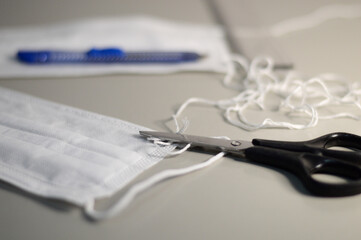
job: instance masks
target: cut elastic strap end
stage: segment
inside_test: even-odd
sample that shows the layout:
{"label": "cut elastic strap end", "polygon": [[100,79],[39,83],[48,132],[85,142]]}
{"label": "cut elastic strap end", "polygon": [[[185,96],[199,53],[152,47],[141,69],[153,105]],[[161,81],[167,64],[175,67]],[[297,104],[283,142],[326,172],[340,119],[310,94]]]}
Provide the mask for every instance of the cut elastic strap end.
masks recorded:
{"label": "cut elastic strap end", "polygon": [[88,202],[84,207],[84,213],[90,218],[97,221],[107,219],[112,217],[124,210],[134,199],[137,195],[147,190],[156,184],[168,179],[184,175],[204,168],[214,163],[218,160],[222,158],[225,154],[224,152],[221,152],[216,155],[210,158],[204,162],[200,163],[187,167],[179,169],[171,169],[165,170],[150,177],[134,185],[127,191],[123,197],[118,200],[115,204],[106,210],[100,211],[95,210],[94,205],[94,201]]}

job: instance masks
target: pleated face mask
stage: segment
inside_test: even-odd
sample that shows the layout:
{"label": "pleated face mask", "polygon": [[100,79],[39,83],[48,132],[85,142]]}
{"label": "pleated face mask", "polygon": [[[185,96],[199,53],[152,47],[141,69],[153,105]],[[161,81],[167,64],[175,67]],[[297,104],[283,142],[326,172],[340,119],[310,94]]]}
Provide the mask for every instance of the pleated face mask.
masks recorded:
{"label": "pleated face mask", "polygon": [[95,199],[110,196],[120,189],[143,171],[161,160],[171,148],[160,148],[139,137],[139,131],[147,128],[116,119],[54,103],[2,88],[0,90],[0,179],[12,184],[28,192],[45,197],[64,200],[82,207],[92,205]]}

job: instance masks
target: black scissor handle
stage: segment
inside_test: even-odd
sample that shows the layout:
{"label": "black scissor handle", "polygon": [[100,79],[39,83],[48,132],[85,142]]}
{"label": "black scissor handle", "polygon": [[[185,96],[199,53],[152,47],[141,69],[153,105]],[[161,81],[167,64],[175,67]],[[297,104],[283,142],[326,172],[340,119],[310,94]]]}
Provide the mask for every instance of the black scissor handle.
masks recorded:
{"label": "black scissor handle", "polygon": [[[322,156],[316,154],[310,153],[294,152],[266,147],[259,147],[257,146],[246,149],[245,152],[246,158],[252,161],[283,169],[293,173],[300,179],[303,184],[312,194],[320,196],[326,196],[333,197],[354,195],[361,193],[361,165],[338,159]],[[350,180],[346,183],[327,183],[316,179],[311,176],[317,173],[326,173],[332,175],[341,176]]]}
{"label": "black scissor handle", "polygon": [[330,133],[314,139],[306,141],[295,142],[285,141],[266,140],[260,139],[255,139],[252,141],[254,145],[260,146],[264,146],[294,151],[300,151],[298,152],[309,150],[309,147],[316,148],[328,148],[332,147],[337,146],[348,148],[354,150],[361,150],[361,136],[349,133],[339,132]]}
{"label": "black scissor handle", "polygon": [[[361,137],[357,135],[348,133],[337,132],[328,134],[322,136],[311,140],[298,142],[280,141],[271,140],[255,139],[252,142],[254,145],[279,149],[287,150],[295,152],[305,152],[314,154],[338,159],[361,165]],[[354,151],[346,151],[327,149],[332,147],[342,147],[347,148]]]}
{"label": "black scissor handle", "polygon": [[[326,149],[336,146],[347,148],[354,150],[361,150],[361,137],[353,134],[345,133],[331,133],[309,141],[297,142],[277,141],[269,140],[255,139],[251,142],[257,146],[245,150],[246,157],[251,160],[281,168],[292,172],[298,176],[308,190],[314,194],[324,196],[346,196],[361,193],[361,155],[360,151],[345,151]],[[326,183],[318,180],[312,177],[315,173],[327,173],[325,174],[340,176],[349,180],[347,183]]]}
{"label": "black scissor handle", "polygon": [[360,150],[361,152],[361,137],[357,135],[343,132],[337,132],[333,133],[327,134],[317,138],[307,141],[303,142],[304,145],[309,146],[323,148],[328,148],[336,146],[348,148],[354,150]]}

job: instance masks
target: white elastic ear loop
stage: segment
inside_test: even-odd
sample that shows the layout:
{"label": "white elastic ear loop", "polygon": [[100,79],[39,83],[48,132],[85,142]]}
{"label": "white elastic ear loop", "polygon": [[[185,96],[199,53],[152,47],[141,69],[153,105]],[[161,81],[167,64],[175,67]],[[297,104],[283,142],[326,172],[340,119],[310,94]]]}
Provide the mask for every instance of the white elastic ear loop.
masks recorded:
{"label": "white elastic ear loop", "polygon": [[94,201],[89,202],[84,206],[84,210],[85,214],[94,220],[100,220],[110,218],[114,216],[118,213],[125,209],[134,199],[137,195],[153,186],[158,183],[165,180],[190,173],[204,168],[212,164],[223,157],[226,153],[221,152],[216,155],[210,158],[206,161],[189,167],[178,169],[172,169],[166,170],[152,176],[147,179],[136,184],[132,186],[118,202],[108,209],[104,211],[98,211],[94,209]]}

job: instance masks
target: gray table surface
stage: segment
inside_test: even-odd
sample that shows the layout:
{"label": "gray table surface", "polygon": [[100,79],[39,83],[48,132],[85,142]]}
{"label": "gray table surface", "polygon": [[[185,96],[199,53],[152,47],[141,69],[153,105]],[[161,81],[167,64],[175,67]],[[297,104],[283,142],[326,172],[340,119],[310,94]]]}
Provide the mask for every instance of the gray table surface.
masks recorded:
{"label": "gray table surface", "polygon": [[[161,183],[137,197],[126,210],[110,220],[96,223],[86,219],[80,209],[63,203],[35,197],[0,181],[0,239],[210,239],[360,239],[361,196],[341,198],[321,198],[310,196],[294,176],[284,172],[223,158],[222,160],[207,169]],[[166,130],[164,122],[185,99],[196,96],[217,99],[235,96],[235,92],[224,88],[221,83],[222,75],[209,73],[181,73],[165,75],[119,75],[76,78],[18,79],[0,79],[0,85],[50,100],[114,117],[159,130]],[[214,24],[204,1],[130,0],[66,0],[60,1],[50,0],[2,0],[0,4],[0,26],[5,27],[51,23],[66,20],[105,16],[118,16],[134,14],[147,14],[173,20],[207,24]],[[361,18],[349,20],[332,20],[314,28],[288,34],[272,41],[281,49],[282,54],[293,61],[297,70],[309,75],[327,72],[337,73],[357,82],[361,75],[361,30]],[[187,133],[212,136],[226,135],[232,138],[251,139],[255,137],[297,140],[310,138],[333,131],[346,131],[361,135],[360,122],[352,120],[337,120],[321,121],[317,127],[305,130],[263,130],[248,132],[229,125],[222,118],[219,111],[211,108],[190,107],[185,114],[191,122]],[[233,26],[266,27],[285,19],[309,13],[316,8],[336,1],[246,1],[227,0],[218,1]],[[179,156],[166,159],[139,176],[134,183],[164,169],[186,166],[206,160],[210,155],[192,152],[187,152]],[[97,208],[104,208],[124,194],[125,188],[109,200],[99,201]],[[355,3],[355,1],[338,1],[340,3]]]}

